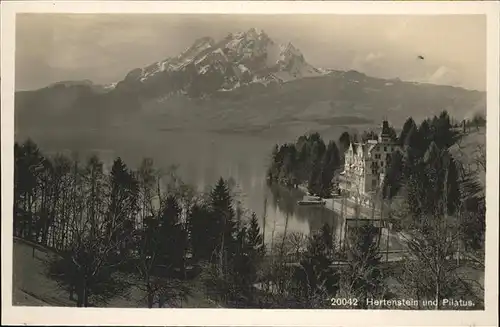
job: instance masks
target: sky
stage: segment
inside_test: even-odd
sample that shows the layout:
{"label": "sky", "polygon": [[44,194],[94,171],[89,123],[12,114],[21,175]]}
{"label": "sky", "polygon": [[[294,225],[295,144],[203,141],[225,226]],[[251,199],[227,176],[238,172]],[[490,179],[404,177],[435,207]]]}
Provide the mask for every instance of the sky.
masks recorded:
{"label": "sky", "polygon": [[[37,89],[58,81],[79,80],[90,80],[100,85],[120,81],[129,71],[178,54],[191,45],[195,39],[205,36],[221,39],[228,34],[255,28],[264,30],[272,39],[279,43],[291,42],[300,49],[309,63],[317,67],[344,70],[357,70],[371,76],[459,86],[484,91],[486,87],[486,17],[482,15],[438,15],[420,16],[384,15],[282,15],[132,14],[19,14],[16,19],[16,90]],[[425,60],[419,60],[417,56],[423,56]]]}

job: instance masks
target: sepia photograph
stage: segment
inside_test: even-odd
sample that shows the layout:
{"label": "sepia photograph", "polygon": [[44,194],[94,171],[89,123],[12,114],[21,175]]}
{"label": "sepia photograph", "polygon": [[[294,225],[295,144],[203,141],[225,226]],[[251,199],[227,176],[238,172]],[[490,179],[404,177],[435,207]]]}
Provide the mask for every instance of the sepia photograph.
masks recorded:
{"label": "sepia photograph", "polygon": [[[2,222],[2,253],[10,251],[7,297],[9,308],[58,308],[155,309],[168,317],[169,309],[246,309],[286,310],[317,309],[326,312],[367,311],[462,311],[488,315],[491,324],[497,302],[487,302],[485,292],[496,294],[499,285],[486,278],[488,266],[498,266],[498,252],[485,242],[491,235],[498,246],[498,66],[488,66],[489,24],[488,3],[482,3],[483,14],[381,13],[265,13],[141,12],[14,12],[11,51],[2,42]],[[496,103],[491,105],[490,88],[496,88]],[[2,286],[6,270],[2,257]],[[4,50],[13,57],[5,60]]]}

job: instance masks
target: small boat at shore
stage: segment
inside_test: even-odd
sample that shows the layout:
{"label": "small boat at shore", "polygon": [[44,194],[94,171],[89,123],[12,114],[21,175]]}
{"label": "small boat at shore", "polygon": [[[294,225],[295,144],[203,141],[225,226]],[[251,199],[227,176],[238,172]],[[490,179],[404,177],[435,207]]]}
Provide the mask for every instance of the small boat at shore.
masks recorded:
{"label": "small boat at shore", "polygon": [[325,205],[326,203],[327,202],[320,197],[314,196],[305,196],[303,199],[297,202],[298,205]]}

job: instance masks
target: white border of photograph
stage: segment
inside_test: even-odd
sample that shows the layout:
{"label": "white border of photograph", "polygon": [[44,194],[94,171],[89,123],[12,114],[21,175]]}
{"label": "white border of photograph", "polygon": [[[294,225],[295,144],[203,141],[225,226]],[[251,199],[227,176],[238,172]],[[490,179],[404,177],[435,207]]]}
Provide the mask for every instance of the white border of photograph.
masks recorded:
{"label": "white border of photograph", "polygon": [[[2,163],[1,167],[2,221],[2,324],[51,325],[81,325],[204,326],[303,326],[364,325],[479,326],[498,326],[498,270],[499,182],[498,178],[499,154],[499,3],[494,1],[450,2],[416,2],[412,1],[390,2],[292,1],[243,2],[221,1],[189,1],[185,2],[165,1],[83,1],[79,2],[63,1],[59,2],[10,1],[1,3],[1,143]],[[12,250],[13,246],[12,231],[14,118],[15,14],[28,13],[191,13],[208,14],[213,13],[236,14],[342,14],[440,15],[478,14],[487,16],[487,96],[487,181],[486,199],[487,207],[485,293],[485,311],[426,311],[382,310],[267,310],[241,309],[145,309],[26,307],[12,306]]]}

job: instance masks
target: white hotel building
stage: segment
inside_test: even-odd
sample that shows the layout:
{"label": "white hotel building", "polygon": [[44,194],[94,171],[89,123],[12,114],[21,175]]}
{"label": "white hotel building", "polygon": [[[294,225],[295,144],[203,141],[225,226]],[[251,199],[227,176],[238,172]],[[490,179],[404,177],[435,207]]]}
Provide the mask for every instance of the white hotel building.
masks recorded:
{"label": "white hotel building", "polygon": [[390,163],[391,159],[391,154],[400,147],[397,143],[391,140],[389,132],[389,125],[387,121],[383,121],[382,130],[377,140],[368,140],[367,143],[352,143],[345,154],[345,161],[344,170],[341,174],[339,186],[341,190],[345,192],[354,199],[358,199],[365,204],[369,204],[371,199],[382,189],[382,185],[387,167]]}

